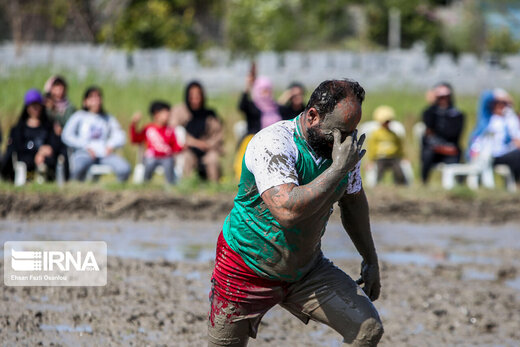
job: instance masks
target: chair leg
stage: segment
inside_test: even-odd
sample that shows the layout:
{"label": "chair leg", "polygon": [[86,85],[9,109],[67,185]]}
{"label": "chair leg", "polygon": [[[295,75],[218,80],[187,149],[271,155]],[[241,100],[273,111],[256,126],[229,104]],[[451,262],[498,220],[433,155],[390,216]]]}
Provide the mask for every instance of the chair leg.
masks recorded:
{"label": "chair leg", "polygon": [[481,177],[482,181],[482,185],[487,188],[492,189],[496,186],[495,185],[494,174],[492,166],[482,171]]}
{"label": "chair leg", "polygon": [[367,187],[372,187],[376,186],[377,182],[377,171],[378,171],[377,167],[377,163],[374,162],[372,167],[366,170],[366,183]]}
{"label": "chair leg", "polygon": [[477,190],[479,185],[478,180],[478,175],[476,174],[471,174],[467,176],[467,180],[466,181],[469,188],[473,190]]}
{"label": "chair leg", "polygon": [[27,175],[27,168],[25,163],[23,162],[17,162],[16,161],[14,170],[15,172],[15,180],[14,182],[15,186],[22,186],[26,183]]}
{"label": "chair leg", "polygon": [[512,193],[516,192],[517,188],[515,180],[513,175],[510,171],[509,173],[506,177],[505,175],[506,185],[506,187],[508,191]]}
{"label": "chair leg", "polygon": [[445,165],[442,169],[442,185],[444,189],[448,190],[452,189],[455,185],[455,175],[453,171],[449,166],[450,165]]}
{"label": "chair leg", "polygon": [[145,166],[141,163],[139,163],[135,165],[133,177],[133,183],[136,184],[142,184],[144,181],[145,170]]}
{"label": "chair leg", "polygon": [[413,169],[411,163],[407,160],[401,160],[400,165],[406,180],[406,183],[407,185],[411,185],[412,184],[414,180],[414,176]]}

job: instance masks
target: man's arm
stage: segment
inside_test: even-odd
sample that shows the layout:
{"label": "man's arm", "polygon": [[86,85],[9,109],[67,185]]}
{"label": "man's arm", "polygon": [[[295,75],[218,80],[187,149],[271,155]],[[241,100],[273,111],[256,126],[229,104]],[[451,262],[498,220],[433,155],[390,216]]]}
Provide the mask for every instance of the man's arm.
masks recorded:
{"label": "man's arm", "polygon": [[284,227],[291,227],[316,213],[325,205],[330,203],[330,199],[335,195],[336,188],[340,182],[355,166],[366,151],[360,151],[364,140],[364,134],[358,142],[356,133],[346,137],[345,141],[341,144],[341,134],[337,128],[334,132],[334,141],[332,157],[333,161],[332,165],[314,180],[306,185],[300,186],[291,183],[279,185],[266,190],[261,196],[276,220]]}
{"label": "man's arm", "polygon": [[380,281],[379,274],[378,259],[372,237],[369,219],[369,207],[365,193],[362,188],[358,193],[352,194],[344,194],[339,201],[342,223],[349,236],[363,259],[361,274],[361,278],[358,283],[365,283],[364,290],[371,300],[375,300],[379,297],[380,291]]}

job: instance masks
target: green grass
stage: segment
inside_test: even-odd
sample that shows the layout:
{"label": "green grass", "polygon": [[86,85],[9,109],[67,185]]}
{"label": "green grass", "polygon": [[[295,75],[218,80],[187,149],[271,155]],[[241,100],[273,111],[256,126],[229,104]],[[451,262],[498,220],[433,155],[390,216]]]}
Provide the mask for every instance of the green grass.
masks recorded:
{"label": "green grass", "polygon": [[[155,99],[162,99],[174,104],[183,102],[184,87],[172,78],[150,81],[132,80],[122,83],[109,76],[90,73],[84,78],[78,78],[74,72],[40,68],[41,69],[11,71],[8,77],[0,77],[0,115],[0,119],[5,140],[9,129],[14,125],[22,108],[24,92],[31,87],[42,88],[46,80],[51,74],[58,73],[66,77],[69,85],[68,97],[76,107],[80,106],[84,89],[93,84],[101,86],[104,93],[104,103],[106,110],[117,118],[124,129],[128,129],[132,114],[138,110],[146,114],[150,102]],[[419,146],[411,131],[413,125],[421,119],[421,114],[426,105],[423,90],[403,89],[405,90],[367,91],[366,100],[363,106],[363,121],[370,120],[373,110],[378,106],[384,104],[391,106],[395,109],[398,120],[404,123],[407,130],[405,154],[412,162],[417,174],[419,165]],[[203,188],[211,192],[217,192],[222,190],[235,189],[236,183],[232,177],[232,166],[236,143],[232,129],[235,122],[243,118],[237,107],[239,92],[207,94],[207,106],[215,109],[224,122],[225,132],[225,153],[222,159],[223,183],[217,187],[199,180],[189,179],[184,180],[175,188],[181,192],[187,192]],[[478,95],[456,95],[457,106],[467,115],[462,143],[464,147],[469,134],[474,127]],[[121,150],[121,154],[134,165],[136,157],[136,148],[129,143]],[[102,179],[101,183],[108,189],[122,189],[120,185],[116,184],[113,177]],[[156,186],[163,187],[163,177],[157,177],[146,189]],[[124,189],[141,189],[126,183]],[[434,185],[438,184],[438,175],[434,174]],[[1,189],[7,189],[6,184],[0,184]],[[40,190],[48,189],[43,186],[33,189]],[[236,76],[241,80],[245,76]],[[2,145],[4,149],[6,140]]]}

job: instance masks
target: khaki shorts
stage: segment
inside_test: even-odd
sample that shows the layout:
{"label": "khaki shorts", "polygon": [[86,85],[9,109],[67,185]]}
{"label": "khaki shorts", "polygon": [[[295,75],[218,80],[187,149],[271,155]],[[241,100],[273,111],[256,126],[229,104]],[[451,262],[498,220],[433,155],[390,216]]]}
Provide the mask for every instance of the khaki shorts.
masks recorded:
{"label": "khaki shorts", "polygon": [[[249,337],[256,337],[260,321],[269,309],[278,304],[307,324],[310,319],[326,324],[342,335],[345,343],[352,343],[361,339],[371,338],[379,340],[382,333],[382,324],[374,305],[352,278],[346,274],[325,257],[320,257],[311,271],[300,280],[292,283],[262,280],[258,282],[249,280],[251,284],[241,285],[240,295],[231,296],[223,294],[222,287],[226,287],[226,293],[230,292],[230,283],[236,283],[236,279],[243,274],[245,263],[239,264],[235,261],[233,268],[225,268],[225,263],[230,257],[232,250],[228,248],[224,251],[225,256],[220,259],[218,249],[210,296],[211,307],[209,315],[208,336],[210,345],[223,346],[242,346],[246,344]],[[381,331],[372,337],[365,331]]]}

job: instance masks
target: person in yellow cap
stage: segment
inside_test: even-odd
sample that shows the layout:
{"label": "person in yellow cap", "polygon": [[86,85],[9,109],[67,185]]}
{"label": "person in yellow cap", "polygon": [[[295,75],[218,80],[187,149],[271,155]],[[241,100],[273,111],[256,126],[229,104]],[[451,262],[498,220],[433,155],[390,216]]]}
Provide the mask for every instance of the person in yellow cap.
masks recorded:
{"label": "person in yellow cap", "polygon": [[370,161],[377,164],[377,182],[380,182],[386,171],[391,170],[393,174],[394,180],[397,184],[406,184],[406,180],[403,172],[401,168],[400,163],[403,157],[403,148],[401,138],[394,132],[390,128],[390,123],[395,117],[395,112],[393,108],[384,105],[376,108],[373,114],[374,120],[380,123],[380,127],[371,134],[368,139],[367,156]]}

